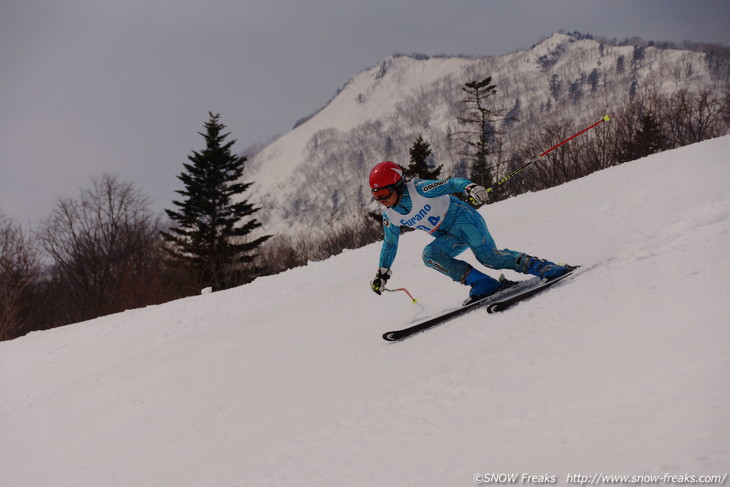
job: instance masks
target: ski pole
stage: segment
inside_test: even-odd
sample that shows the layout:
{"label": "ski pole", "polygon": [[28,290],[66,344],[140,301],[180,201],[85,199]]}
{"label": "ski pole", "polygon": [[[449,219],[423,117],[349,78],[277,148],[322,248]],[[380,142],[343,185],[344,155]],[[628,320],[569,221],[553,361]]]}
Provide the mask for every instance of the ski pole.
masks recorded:
{"label": "ski pole", "polygon": [[529,166],[544,156],[576,137],[604,122],[610,121],[610,117],[606,114],[602,119],[577,133],[562,141],[542,153],[526,163],[525,165],[517,169],[508,175],[499,180],[496,184],[491,187],[486,189],[487,193],[491,192],[514,176],[520,173]]}
{"label": "ski pole", "polygon": [[384,291],[391,292],[396,292],[401,291],[406,293],[410,298],[413,303],[417,303],[417,300],[409,293],[407,289],[403,288],[394,289],[384,288],[383,289]]}

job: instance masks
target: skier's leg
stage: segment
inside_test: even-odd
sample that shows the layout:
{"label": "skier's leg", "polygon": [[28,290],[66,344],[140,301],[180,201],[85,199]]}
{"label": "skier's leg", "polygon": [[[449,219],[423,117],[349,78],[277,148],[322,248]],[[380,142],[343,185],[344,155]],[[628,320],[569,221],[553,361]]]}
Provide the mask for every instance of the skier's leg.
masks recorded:
{"label": "skier's leg", "polygon": [[549,261],[532,256],[527,254],[506,249],[501,250],[481,248],[476,248],[474,252],[480,262],[486,266],[495,269],[510,269],[520,273],[532,275],[548,279],[558,277],[569,271],[569,267],[561,266]]}
{"label": "skier's leg", "polygon": [[431,243],[424,248],[422,257],[425,265],[435,269],[448,276],[453,280],[459,282],[471,266],[465,262],[454,258],[468,248],[463,242],[459,242],[456,238],[447,234],[438,234]]}
{"label": "skier's leg", "polygon": [[472,249],[480,263],[493,269],[509,269],[520,273],[532,275],[545,279],[551,279],[567,273],[571,268],[564,266],[520,252],[507,249],[498,250],[494,247],[480,246]]}
{"label": "skier's leg", "polygon": [[425,247],[423,254],[423,259],[425,264],[447,275],[455,281],[471,287],[470,295],[471,299],[477,299],[492,293],[500,287],[501,282],[480,272],[467,263],[454,258],[468,247],[452,235],[440,234],[435,238],[433,242]]}
{"label": "skier's leg", "polygon": [[485,222],[479,213],[469,207],[461,211],[457,220],[448,232],[453,235],[459,240],[465,242],[471,249],[480,263],[492,269],[509,269],[521,273],[533,275],[543,278],[554,278],[568,272],[570,268],[558,265],[552,262],[537,258],[524,253],[506,249],[498,250]]}
{"label": "skier's leg", "polygon": [[461,205],[460,210],[454,223],[449,230],[450,234],[460,241],[465,243],[472,251],[479,262],[492,269],[515,269],[517,260],[521,254],[507,250],[503,251],[497,250],[495,243],[482,216],[473,208]]}

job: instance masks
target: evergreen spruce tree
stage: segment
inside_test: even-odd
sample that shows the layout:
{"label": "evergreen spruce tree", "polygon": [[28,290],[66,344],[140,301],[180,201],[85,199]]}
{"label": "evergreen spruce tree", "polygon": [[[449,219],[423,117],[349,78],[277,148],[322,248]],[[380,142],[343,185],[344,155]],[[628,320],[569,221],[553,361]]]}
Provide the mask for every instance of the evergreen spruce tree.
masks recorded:
{"label": "evergreen spruce tree", "polygon": [[252,215],[259,210],[241,196],[253,183],[241,183],[246,157],[232,154],[231,149],[236,140],[224,141],[231,133],[223,133],[225,126],[220,121],[220,115],[209,113],[210,119],[204,125],[206,131],[198,133],[205,138],[206,146],[201,152],[195,151],[188,158],[190,162],[184,164],[185,171],[178,176],[186,189],[176,192],[185,198],[181,201],[172,201],[178,211],[164,210],[175,225],[167,232],[162,232],[163,237],[169,245],[169,252],[177,263],[186,265],[193,275],[193,285],[201,287],[211,286],[215,289],[224,289],[245,283],[253,278],[256,271],[252,263],[255,257],[252,252],[271,236],[263,236],[250,240],[249,233],[262,226]]}
{"label": "evergreen spruce tree", "polygon": [[620,145],[617,155],[620,163],[635,160],[659,152],[669,149],[670,145],[661,125],[657,120],[654,114],[648,113],[641,116],[639,120],[639,126],[634,133],[631,139]]}
{"label": "evergreen spruce tree", "polygon": [[431,180],[439,178],[440,172],[443,166],[441,165],[434,167],[433,163],[432,152],[429,144],[425,141],[420,134],[410,149],[410,164],[405,170],[405,176],[409,178],[417,177],[421,179],[426,179]]}

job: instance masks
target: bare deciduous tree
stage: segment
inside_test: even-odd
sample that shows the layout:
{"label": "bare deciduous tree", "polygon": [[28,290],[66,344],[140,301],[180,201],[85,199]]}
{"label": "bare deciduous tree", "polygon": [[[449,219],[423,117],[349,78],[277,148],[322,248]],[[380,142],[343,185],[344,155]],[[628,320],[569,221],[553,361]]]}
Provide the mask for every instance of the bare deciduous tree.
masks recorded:
{"label": "bare deciduous tree", "polygon": [[32,306],[28,299],[27,292],[32,285],[38,278],[40,271],[40,262],[31,237],[22,230],[20,224],[0,215],[0,340],[10,339],[18,336],[30,317]]}
{"label": "bare deciduous tree", "polygon": [[52,286],[57,293],[57,324],[73,322],[165,300],[163,287],[159,285],[163,277],[159,225],[148,209],[148,199],[131,183],[121,182],[114,176],[104,175],[93,179],[91,187],[82,190],[78,198],[65,198],[58,201],[56,207],[39,232],[38,238],[54,263]]}

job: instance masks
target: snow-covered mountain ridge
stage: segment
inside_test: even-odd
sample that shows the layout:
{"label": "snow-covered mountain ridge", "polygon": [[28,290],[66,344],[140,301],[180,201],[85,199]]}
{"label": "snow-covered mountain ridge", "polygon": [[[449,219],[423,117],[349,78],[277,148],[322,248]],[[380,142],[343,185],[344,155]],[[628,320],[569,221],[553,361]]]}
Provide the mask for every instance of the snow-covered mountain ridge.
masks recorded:
{"label": "snow-covered mountain ridge", "polygon": [[420,301],[414,305],[403,294],[374,295],[367,285],[377,265],[378,243],[229,290],[139,309],[0,342],[0,482],[13,487],[103,485],[107,487],[206,486],[474,485],[475,474],[523,473],[555,475],[558,485],[567,485],[568,474],[646,475],[723,475],[730,464],[730,360],[728,356],[730,304],[726,298],[730,277],[730,195],[728,191],[730,135],[614,167],[545,191],[528,193],[481,209],[498,245],[592,268],[567,284],[496,316],[477,311],[401,343],[384,343],[380,334],[460,303],[467,290],[422,265],[421,250],[431,237],[420,231],[403,235],[390,286],[408,288]]}
{"label": "snow-covered mountain ridge", "polygon": [[552,121],[569,119],[578,124],[592,123],[625,102],[633,82],[640,92],[669,92],[684,88],[697,89],[713,85],[703,53],[647,47],[605,45],[592,39],[579,40],[566,34],[554,34],[530,49],[499,56],[480,58],[392,56],[354,76],[325,107],[250,159],[245,177],[254,183],[249,198],[261,207],[260,218],[267,233],[294,233],[328,219],[343,220],[362,213],[365,206],[374,205],[367,189],[367,175],[374,164],[389,159],[407,165],[409,158],[408,151],[419,134],[430,144],[438,164],[444,164],[444,174],[456,174],[461,161],[460,148],[450,135],[460,129],[457,120],[463,84],[491,75],[497,87],[496,104],[507,109],[516,107],[521,122],[511,124],[504,139],[507,147],[516,147],[530,132],[538,132]]}

